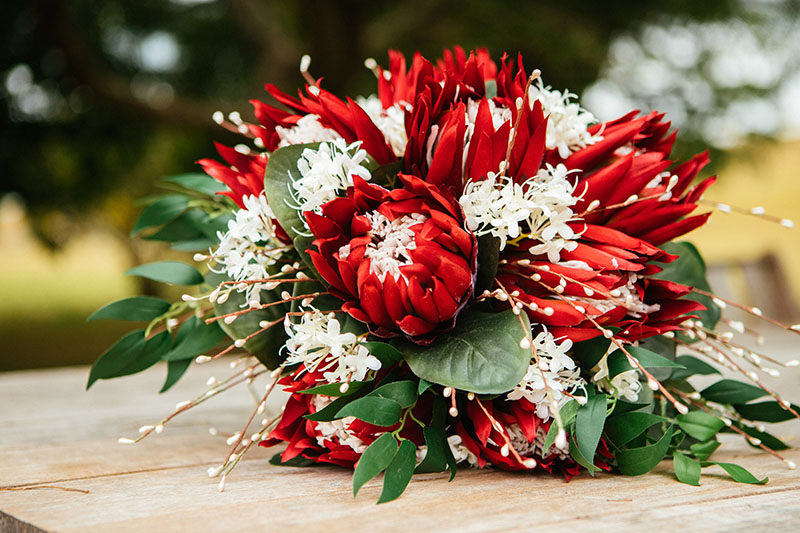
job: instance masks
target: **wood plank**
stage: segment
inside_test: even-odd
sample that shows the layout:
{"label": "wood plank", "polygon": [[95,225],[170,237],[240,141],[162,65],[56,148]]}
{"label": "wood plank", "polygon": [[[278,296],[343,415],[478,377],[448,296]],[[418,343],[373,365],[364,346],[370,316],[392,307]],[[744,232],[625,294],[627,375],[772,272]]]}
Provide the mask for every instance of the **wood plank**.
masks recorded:
{"label": "wood plank", "polygon": [[[701,488],[677,484],[666,461],[649,475],[633,478],[603,474],[594,478],[584,475],[568,483],[559,478],[463,468],[451,484],[440,473],[416,477],[400,500],[376,507],[381,480],[368,482],[356,500],[351,495],[351,472],[333,467],[299,469],[271,466],[266,461],[274,452],[256,448],[228,479],[225,493],[217,493],[217,481],[207,478],[206,468],[219,462],[229,450],[223,438],[208,435],[208,425],[230,433],[238,431],[253,407],[252,395],[243,387],[179,416],[162,434],[134,446],[117,445],[118,436],[135,436],[139,424],[152,423],[171,411],[176,403],[200,392],[209,375],[225,376],[229,371],[224,363],[196,366],[173,391],[156,396],[164,371],[158,368],[137,376],[98,385],[89,392],[83,392],[87,369],[80,368],[0,374],[0,455],[3,467],[0,487],[26,490],[0,490],[0,531],[31,531],[18,520],[37,528],[62,531],[142,531],[277,529],[319,527],[331,532],[382,529],[391,530],[494,531],[577,526],[591,530],[640,527],[745,530],[768,524],[775,531],[800,529],[800,479],[777,460],[729,437],[715,460],[740,463],[758,476],[770,475],[770,483],[764,486],[734,484],[721,474],[704,476]],[[774,427],[781,436],[800,436],[800,425],[793,423]],[[789,375],[774,384],[783,391],[795,389],[796,381]],[[800,451],[790,450],[786,455],[800,463]],[[43,485],[72,489],[34,488]]]}

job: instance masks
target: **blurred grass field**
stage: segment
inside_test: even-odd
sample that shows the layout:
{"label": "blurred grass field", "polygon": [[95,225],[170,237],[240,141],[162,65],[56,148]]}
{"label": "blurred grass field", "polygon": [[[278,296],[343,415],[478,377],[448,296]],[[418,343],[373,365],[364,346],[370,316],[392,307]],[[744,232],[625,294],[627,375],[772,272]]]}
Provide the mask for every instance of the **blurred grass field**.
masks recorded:
{"label": "blurred grass field", "polygon": [[[135,281],[122,274],[130,265],[130,257],[120,239],[100,229],[89,229],[60,252],[50,252],[35,240],[28,227],[21,206],[7,199],[0,203],[0,295],[0,370],[5,370],[89,363],[125,331],[131,328],[130,324],[108,321],[86,323],[85,318],[104,303],[135,294]],[[726,167],[720,170],[720,181],[707,194],[707,199],[745,207],[763,206],[768,213],[800,221],[800,143],[767,144],[759,148],[751,146],[733,155]],[[716,213],[709,224],[692,234],[691,240],[697,244],[709,263],[754,260],[769,252],[777,255],[789,277],[794,300],[800,301],[800,230],[789,230],[751,216]]]}

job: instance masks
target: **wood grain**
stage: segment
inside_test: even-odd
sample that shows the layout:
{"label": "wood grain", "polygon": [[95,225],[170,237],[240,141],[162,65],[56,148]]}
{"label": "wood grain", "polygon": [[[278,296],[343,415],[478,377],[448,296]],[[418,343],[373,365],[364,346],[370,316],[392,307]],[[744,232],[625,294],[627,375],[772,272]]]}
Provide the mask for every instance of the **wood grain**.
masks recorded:
{"label": "wood grain", "polygon": [[[504,531],[578,527],[587,531],[640,528],[730,531],[795,531],[800,530],[800,478],[777,460],[728,437],[714,459],[739,463],[759,476],[770,475],[770,482],[762,487],[731,483],[720,470],[709,469],[699,488],[676,483],[669,462],[662,463],[652,474],[635,478],[612,475],[582,476],[570,482],[540,474],[518,474],[462,468],[452,484],[441,474],[416,476],[401,499],[377,507],[380,479],[366,484],[356,500],[351,495],[351,472],[333,467],[298,469],[268,465],[272,450],[254,449],[228,480],[225,492],[217,493],[217,481],[207,478],[206,469],[222,460],[229,449],[223,438],[209,435],[209,425],[229,434],[238,431],[254,405],[251,395],[243,386],[177,417],[161,435],[154,435],[135,445],[122,446],[115,442],[119,436],[135,437],[138,426],[155,422],[173,410],[175,403],[199,393],[210,375],[224,376],[230,371],[224,363],[194,367],[183,381],[165,395],[155,395],[163,378],[163,367],[110,383],[99,382],[90,392],[83,391],[88,369],[78,368],[0,374],[0,466],[0,531],[90,531],[279,530],[306,528],[336,532],[369,530],[408,531]],[[797,422],[773,428],[782,436],[800,435]],[[784,390],[796,388],[797,379],[779,383]],[[786,455],[800,463],[800,452],[791,449]]]}

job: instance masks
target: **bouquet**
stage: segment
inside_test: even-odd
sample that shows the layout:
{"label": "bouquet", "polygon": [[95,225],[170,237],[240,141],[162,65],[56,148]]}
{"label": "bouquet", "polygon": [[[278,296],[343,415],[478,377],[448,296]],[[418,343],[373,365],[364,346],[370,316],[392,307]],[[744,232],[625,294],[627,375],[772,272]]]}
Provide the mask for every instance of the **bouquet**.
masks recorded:
{"label": "bouquet", "polygon": [[[762,424],[798,417],[798,409],[761,383],[760,374],[776,375],[783,364],[742,344],[743,324],[727,319],[731,332],[714,330],[729,303],[760,317],[762,311],[725,301],[711,294],[702,257],[690,243],[674,241],[706,222],[710,213],[693,214],[715,178],[695,179],[709,160],[706,152],[679,164],[669,159],[675,135],[661,113],[632,113],[602,124],[569,93],[550,88],[518,58],[493,61],[485,49],[468,53],[457,47],[433,63],[417,53],[409,64],[401,53],[390,50],[388,70],[367,59],[377,81],[377,96],[340,99],[310,74],[307,55],[299,68],[307,82],[295,97],[266,84],[276,106],[252,100],[255,122],[244,121],[239,113],[214,113],[217,124],[246,138],[237,147],[215,146],[222,160],[199,160],[204,173],[168,177],[162,184],[170,193],[150,201],[132,232],[194,254],[195,266],[173,260],[135,266],[128,274],[193,289],[176,303],[145,296],[113,302],[91,316],[149,323],[123,337],[94,363],[88,383],[142,371],[160,361],[167,361],[166,391],[193,365],[235,353],[234,374],[184,403],[158,424],[142,427],[136,441],[162,429],[171,418],[237,385],[267,378],[267,389],[242,428],[228,439],[231,451],[209,474],[224,479],[252,446],[284,446],[270,462],[294,467],[326,462],[354,469],[352,491],[384,472],[380,503],[399,497],[415,473],[448,472],[452,480],[459,464],[517,471],[541,470],[566,477],[608,471],[634,476],[647,473],[665,458],[671,458],[678,481],[698,485],[703,467],[719,465],[737,482],[766,483],[738,465],[711,461],[719,433],[735,433],[777,458],[785,445]],[[279,416],[259,420],[275,387],[290,393]],[[697,375],[719,378],[700,391],[691,384]],[[721,378],[720,367],[738,374],[746,381]]]}

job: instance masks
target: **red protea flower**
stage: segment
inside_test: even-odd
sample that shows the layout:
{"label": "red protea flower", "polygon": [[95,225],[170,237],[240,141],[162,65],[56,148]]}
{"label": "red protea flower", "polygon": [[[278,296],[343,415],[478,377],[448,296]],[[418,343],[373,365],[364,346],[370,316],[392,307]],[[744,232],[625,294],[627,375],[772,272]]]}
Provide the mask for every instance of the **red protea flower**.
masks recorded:
{"label": "red protea flower", "polygon": [[330,291],[345,302],[342,309],[358,320],[367,323],[375,334],[382,336],[404,335],[419,343],[430,342],[433,330],[452,327],[456,316],[472,295],[477,267],[477,245],[475,236],[464,230],[461,210],[457,203],[434,186],[416,177],[400,174],[403,188],[390,191],[379,186],[368,183],[356,176],[347,198],[337,198],[323,205],[320,214],[307,211],[305,215],[317,249],[309,252],[316,269],[331,286]]}

